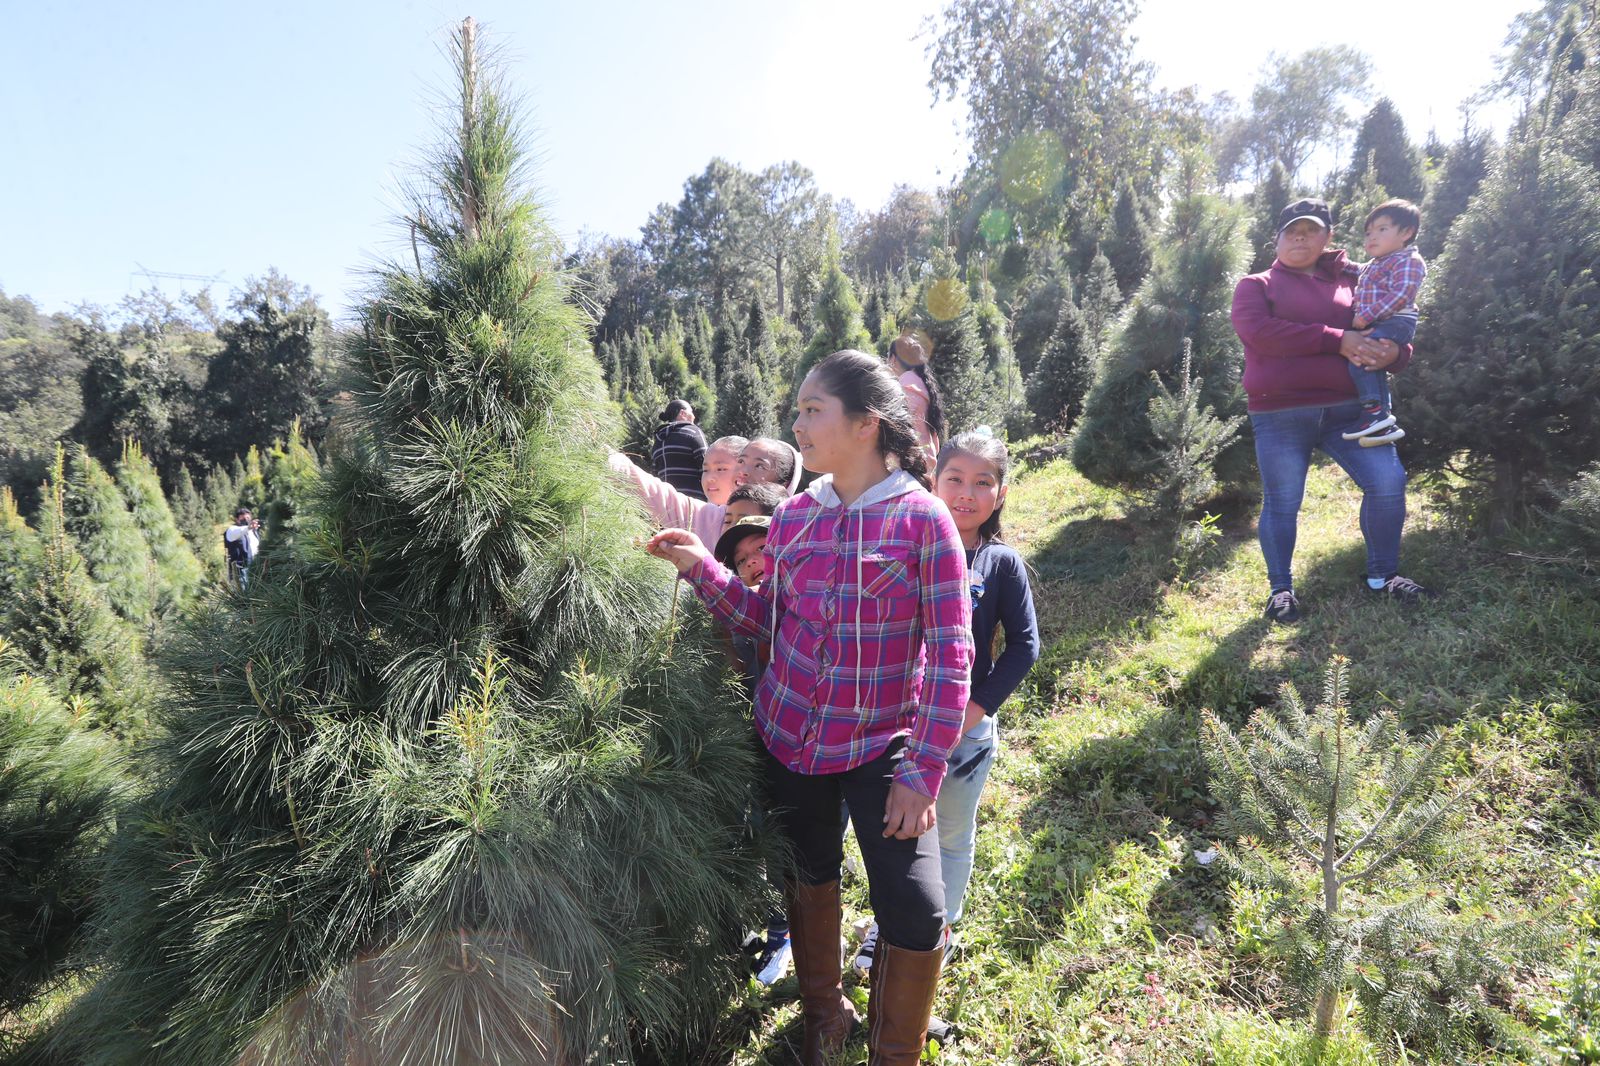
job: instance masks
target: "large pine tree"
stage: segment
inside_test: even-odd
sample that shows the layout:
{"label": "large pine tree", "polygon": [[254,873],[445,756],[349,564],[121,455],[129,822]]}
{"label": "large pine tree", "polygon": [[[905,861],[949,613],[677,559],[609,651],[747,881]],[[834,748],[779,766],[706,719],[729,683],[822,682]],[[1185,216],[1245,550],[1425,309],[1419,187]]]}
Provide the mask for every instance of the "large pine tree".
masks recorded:
{"label": "large pine tree", "polygon": [[1414,461],[1439,468],[1464,455],[1465,471],[1492,485],[1492,498],[1499,518],[1512,518],[1527,502],[1529,492],[1548,478],[1570,478],[1600,454],[1600,316],[1600,174],[1559,152],[1552,142],[1531,136],[1510,145],[1466,213],[1457,222],[1431,278],[1413,366],[1397,378],[1401,414],[1415,433],[1406,453]]}
{"label": "large pine tree", "polygon": [[1089,325],[1068,290],[1062,300],[1057,324],[1026,387],[1029,406],[1040,426],[1048,432],[1066,433],[1078,419],[1092,376],[1095,348]]}
{"label": "large pine tree", "polygon": [[1422,223],[1417,239],[1418,250],[1429,261],[1442,253],[1452,227],[1465,211],[1487,175],[1494,153],[1494,142],[1490,132],[1466,130],[1461,138],[1447,148],[1441,168],[1430,186],[1423,204]]}
{"label": "large pine tree", "polygon": [[58,457],[56,479],[61,485],[66,527],[76,541],[91,578],[103,588],[107,602],[119,616],[139,626],[150,623],[160,598],[160,584],[151,550],[112,477],[82,445],[74,445],[64,462]]}
{"label": "large pine tree", "polygon": [[[1170,387],[1177,381],[1186,337],[1192,342],[1194,371],[1205,381],[1199,401],[1225,419],[1244,412],[1244,399],[1240,381],[1243,351],[1229,319],[1233,289],[1247,261],[1244,221],[1240,209],[1204,194],[1186,197],[1175,204],[1150,273],[1124,313],[1102,359],[1074,435],[1073,461],[1090,480],[1109,485],[1139,485],[1156,472],[1160,456],[1148,417],[1149,402],[1157,390],[1150,376],[1153,371]],[[1249,458],[1237,444],[1219,461],[1218,474],[1225,483],[1241,475]]]}
{"label": "large pine tree", "polygon": [[1351,164],[1342,177],[1339,200],[1342,205],[1350,203],[1361,180],[1369,175],[1394,196],[1417,202],[1422,200],[1424,189],[1422,161],[1416,148],[1410,141],[1398,111],[1388,98],[1379,99],[1360,125],[1351,157]]}
{"label": "large pine tree", "polygon": [[116,469],[116,480],[136,525],[144,536],[154,564],[157,583],[157,607],[163,614],[171,614],[188,604],[198,592],[203,579],[203,571],[199,560],[181,533],[161,487],[159,475],[136,442],[124,443],[123,455]]}
{"label": "large pine tree", "polygon": [[84,1063],[628,1063],[638,1041],[690,1041],[713,1020],[738,974],[724,934],[757,916],[764,903],[740,818],[756,768],[748,731],[707,640],[679,633],[672,577],[636,547],[643,520],[603,467],[614,425],[551,228],[524,189],[518,126],[495,79],[483,68],[470,19],[457,39],[462,95],[459,125],[413,210],[421,258],[382,269],[354,330],[350,425],[292,552],[239,597],[219,598],[172,656],[173,695],[148,762],[155,788],[121,822],[109,878],[104,977],[60,1024]]}

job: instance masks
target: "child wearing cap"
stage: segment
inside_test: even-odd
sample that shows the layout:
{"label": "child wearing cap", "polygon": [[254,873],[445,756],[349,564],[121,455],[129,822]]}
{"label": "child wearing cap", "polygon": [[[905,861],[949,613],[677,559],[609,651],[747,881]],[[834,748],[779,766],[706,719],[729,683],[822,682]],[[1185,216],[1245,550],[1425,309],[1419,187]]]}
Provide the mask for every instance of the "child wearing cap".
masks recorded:
{"label": "child wearing cap", "polygon": [[[1414,245],[1420,225],[1420,210],[1407,200],[1392,199],[1375,208],[1366,218],[1364,247],[1371,260],[1361,268],[1354,296],[1355,318],[1352,325],[1355,330],[1369,330],[1369,338],[1392,341],[1402,347],[1412,342],[1418,321],[1416,301],[1428,267]],[[1349,368],[1363,412],[1356,424],[1342,434],[1344,440],[1357,441],[1366,448],[1394,442],[1406,436],[1392,413],[1387,370],[1367,369],[1351,364]]]}

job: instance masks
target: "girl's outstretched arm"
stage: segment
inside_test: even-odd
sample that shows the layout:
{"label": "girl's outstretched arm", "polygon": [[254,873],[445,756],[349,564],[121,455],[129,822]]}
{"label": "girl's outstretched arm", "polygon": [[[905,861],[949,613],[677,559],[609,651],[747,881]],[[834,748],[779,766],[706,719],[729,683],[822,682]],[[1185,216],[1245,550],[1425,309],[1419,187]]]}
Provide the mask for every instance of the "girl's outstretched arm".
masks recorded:
{"label": "girl's outstretched arm", "polygon": [[[752,590],[743,585],[733,573],[716,561],[698,536],[685,529],[667,529],[655,534],[646,546],[650,554],[672,563],[713,615],[725,625],[762,641],[771,641],[772,602],[758,590]],[[768,575],[776,575],[775,565],[769,550],[767,556]],[[776,579],[769,579],[767,587],[776,589]]]}

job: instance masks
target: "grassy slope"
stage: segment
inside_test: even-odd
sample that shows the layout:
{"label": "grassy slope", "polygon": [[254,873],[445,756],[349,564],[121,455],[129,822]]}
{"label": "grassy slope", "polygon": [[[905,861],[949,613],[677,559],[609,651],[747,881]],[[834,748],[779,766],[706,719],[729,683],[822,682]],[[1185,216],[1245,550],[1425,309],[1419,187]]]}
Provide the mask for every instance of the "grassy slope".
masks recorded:
{"label": "grassy slope", "polygon": [[[1298,587],[1310,613],[1298,628],[1271,628],[1258,616],[1267,588],[1250,514],[1227,515],[1228,532],[1210,569],[1181,587],[1154,582],[1118,496],[1085,483],[1064,460],[1020,471],[1007,508],[1008,533],[1034,566],[1047,654],[1002,716],[1003,752],[980,811],[979,854],[962,930],[964,950],[948,975],[937,1012],[961,1022],[965,1036],[941,1050],[940,1061],[966,1063],[1180,1062],[1282,1064],[1314,1061],[1303,1026],[1285,1013],[1272,973],[1250,949],[1257,930],[1250,909],[1193,857],[1208,841],[1203,779],[1194,738],[1198,709],[1215,707],[1237,723],[1290,680],[1314,697],[1330,653],[1352,657],[1355,706],[1394,705],[1410,727],[1457,726],[1471,746],[1459,770],[1492,765],[1472,800],[1471,837],[1481,847],[1447,874],[1451,891],[1466,911],[1507,911],[1525,900],[1600,897],[1595,709],[1600,703],[1600,599],[1454,529],[1416,492],[1405,543],[1405,571],[1444,593],[1439,602],[1409,614],[1369,599],[1358,584],[1363,562],[1355,487],[1331,467],[1313,470],[1300,530]],[[784,1063],[797,1032],[792,979],[766,995],[753,991],[726,1022],[727,1052],[703,1061]],[[1323,1062],[1368,1063],[1379,1059],[1351,1024]],[[847,882],[855,907],[865,906],[864,884]],[[1530,1003],[1551,990],[1529,988]]]}

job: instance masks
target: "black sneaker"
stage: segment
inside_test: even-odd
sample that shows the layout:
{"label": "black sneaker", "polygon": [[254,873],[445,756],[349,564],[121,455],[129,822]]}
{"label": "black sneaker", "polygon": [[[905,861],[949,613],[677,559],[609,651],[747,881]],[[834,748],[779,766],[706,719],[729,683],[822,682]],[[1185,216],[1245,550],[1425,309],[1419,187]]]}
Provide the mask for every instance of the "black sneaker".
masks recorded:
{"label": "black sneaker", "polygon": [[1396,419],[1388,411],[1378,410],[1365,412],[1351,428],[1341,434],[1344,440],[1357,440],[1376,434],[1396,424]]}
{"label": "black sneaker", "polygon": [[928,1039],[938,1041],[942,1044],[947,1043],[959,1034],[955,1023],[943,1020],[936,1016],[930,1016],[926,1034]]}
{"label": "black sneaker", "polygon": [[1302,617],[1298,600],[1292,590],[1286,589],[1273,592],[1264,613],[1265,617],[1279,624],[1294,624]]}
{"label": "black sneaker", "polygon": [[1411,579],[1399,575],[1395,575],[1388,578],[1382,587],[1373,590],[1370,584],[1363,583],[1371,595],[1384,597],[1403,606],[1412,606],[1435,598],[1435,593]]}

